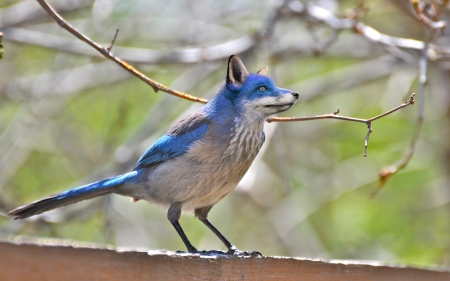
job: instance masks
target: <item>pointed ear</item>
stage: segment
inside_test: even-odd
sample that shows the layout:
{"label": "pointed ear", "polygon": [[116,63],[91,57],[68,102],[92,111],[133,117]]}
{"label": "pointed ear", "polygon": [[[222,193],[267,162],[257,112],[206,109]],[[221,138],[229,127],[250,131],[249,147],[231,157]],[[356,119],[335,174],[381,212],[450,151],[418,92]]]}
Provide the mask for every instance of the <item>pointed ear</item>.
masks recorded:
{"label": "pointed ear", "polygon": [[257,74],[265,76],[267,76],[268,71],[268,67],[266,67],[268,66],[264,67],[257,72]]}
{"label": "pointed ear", "polygon": [[226,77],[227,84],[232,84],[243,85],[247,79],[249,75],[248,71],[247,70],[242,62],[237,56],[233,55],[229,57],[227,73],[227,79]]}

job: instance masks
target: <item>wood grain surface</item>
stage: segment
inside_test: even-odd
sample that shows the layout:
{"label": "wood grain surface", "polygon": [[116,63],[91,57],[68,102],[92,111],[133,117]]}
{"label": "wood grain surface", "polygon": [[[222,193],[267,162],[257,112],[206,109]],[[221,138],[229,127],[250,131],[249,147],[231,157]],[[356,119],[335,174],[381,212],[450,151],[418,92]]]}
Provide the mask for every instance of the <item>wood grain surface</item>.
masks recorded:
{"label": "wood grain surface", "polygon": [[247,258],[227,257],[203,257],[196,255],[180,254],[165,251],[125,250],[102,247],[63,240],[35,240],[29,241],[19,240],[0,241],[0,280],[9,281],[34,280],[110,280],[134,280],[240,280],[300,280],[304,281],[315,280],[333,281],[342,280],[406,280],[410,281],[421,280],[446,281],[450,280],[450,272],[423,269],[407,267],[399,267],[352,261],[326,261],[295,258],[279,257]]}

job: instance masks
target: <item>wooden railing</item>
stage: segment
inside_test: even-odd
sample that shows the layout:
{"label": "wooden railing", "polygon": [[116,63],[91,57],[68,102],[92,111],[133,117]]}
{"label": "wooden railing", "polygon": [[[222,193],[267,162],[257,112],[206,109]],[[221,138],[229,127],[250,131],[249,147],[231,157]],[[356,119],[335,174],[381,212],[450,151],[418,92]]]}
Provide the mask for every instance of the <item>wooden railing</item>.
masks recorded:
{"label": "wooden railing", "polygon": [[61,281],[66,280],[118,280],[122,281],[155,280],[298,280],[306,281],[369,280],[377,280],[384,281],[391,280],[422,281],[426,280],[439,281],[450,281],[450,272],[416,268],[391,266],[338,260],[328,261],[281,257],[246,258],[228,257],[201,257],[197,255],[180,254],[164,251],[130,250],[122,250],[63,240],[45,240],[33,239],[7,240],[3,239],[0,243],[0,280],[7,281],[36,280]]}

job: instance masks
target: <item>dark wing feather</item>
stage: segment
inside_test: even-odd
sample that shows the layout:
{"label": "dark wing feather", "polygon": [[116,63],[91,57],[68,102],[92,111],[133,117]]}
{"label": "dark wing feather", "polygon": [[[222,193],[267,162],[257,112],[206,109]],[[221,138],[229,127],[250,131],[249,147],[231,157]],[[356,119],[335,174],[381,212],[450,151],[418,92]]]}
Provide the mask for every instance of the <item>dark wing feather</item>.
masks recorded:
{"label": "dark wing feather", "polygon": [[210,121],[205,114],[200,111],[195,111],[176,122],[167,133],[157,141],[150,147],[147,150],[141,157],[135,166],[133,170],[137,170],[147,166],[172,159],[185,153],[191,145],[202,138],[206,132]]}

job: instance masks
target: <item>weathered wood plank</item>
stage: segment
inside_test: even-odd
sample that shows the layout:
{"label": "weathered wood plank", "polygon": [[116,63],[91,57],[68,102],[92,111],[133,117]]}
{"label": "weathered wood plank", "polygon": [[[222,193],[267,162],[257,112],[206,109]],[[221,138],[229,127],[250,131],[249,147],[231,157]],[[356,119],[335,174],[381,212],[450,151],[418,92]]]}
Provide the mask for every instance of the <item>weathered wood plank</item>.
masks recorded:
{"label": "weathered wood plank", "polygon": [[60,240],[52,240],[54,243],[42,242],[20,242],[0,241],[0,280],[9,281],[34,280],[112,280],[163,280],[167,281],[174,280],[301,280],[305,281],[364,280],[405,280],[412,281],[421,280],[446,281],[450,280],[450,272],[429,270],[416,268],[366,264],[356,262],[336,261],[330,262],[295,258],[277,257],[252,258],[202,257],[191,255],[185,255],[162,251],[126,251],[88,246],[77,243],[70,243]]}

